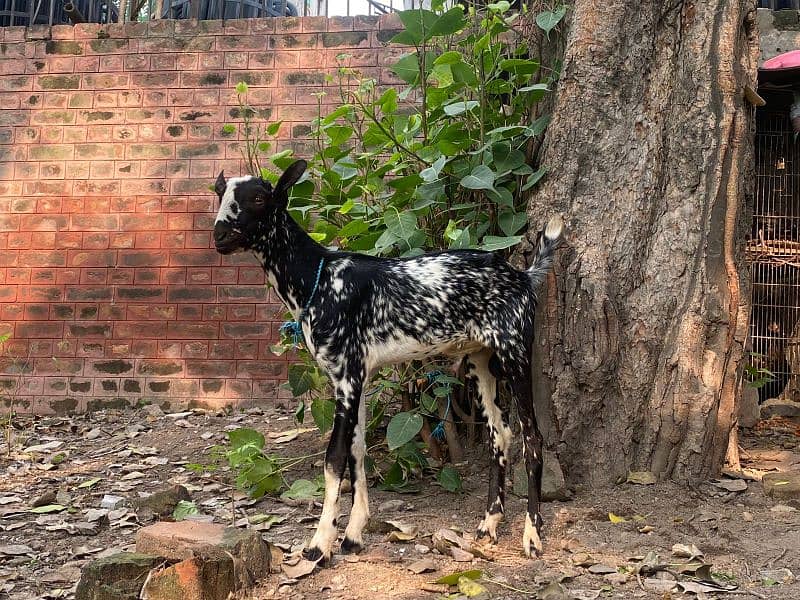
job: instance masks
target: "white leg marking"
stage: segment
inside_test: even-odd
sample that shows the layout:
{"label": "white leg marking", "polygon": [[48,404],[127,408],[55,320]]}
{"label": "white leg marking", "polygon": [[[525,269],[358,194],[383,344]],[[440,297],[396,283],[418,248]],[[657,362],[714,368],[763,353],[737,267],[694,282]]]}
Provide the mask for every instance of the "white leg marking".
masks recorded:
{"label": "white leg marking", "polygon": [[542,552],[543,546],[538,532],[531,519],[531,515],[526,513],[526,516],[524,532],[523,545],[525,553],[529,558],[533,557],[531,545],[533,547],[534,551],[539,554]]}
{"label": "white leg marking", "polygon": [[477,389],[484,414],[487,420],[487,425],[492,433],[493,451],[499,452],[501,466],[505,466],[512,437],[512,431],[502,419],[502,412],[495,402],[497,391],[497,380],[488,369],[488,356],[483,353],[476,356],[474,360],[477,379]]}
{"label": "white leg marking", "polygon": [[326,465],[324,470],[325,486],[325,493],[322,513],[315,533],[308,545],[308,548],[318,548],[322,553],[324,559],[329,559],[332,554],[332,547],[337,535],[337,528],[334,522],[337,517],[339,508],[338,498],[341,481]]}
{"label": "white leg marking", "polygon": [[362,532],[369,518],[368,488],[364,465],[364,461],[366,454],[365,427],[366,423],[366,402],[362,399],[359,405],[359,414],[352,445],[352,452],[355,462],[355,476],[353,500],[353,504],[344,538],[363,546]]}
{"label": "white leg marking", "polygon": [[487,511],[485,514],[484,518],[480,523],[478,529],[480,531],[486,531],[492,543],[497,543],[497,528],[503,518],[503,511],[492,513]]}

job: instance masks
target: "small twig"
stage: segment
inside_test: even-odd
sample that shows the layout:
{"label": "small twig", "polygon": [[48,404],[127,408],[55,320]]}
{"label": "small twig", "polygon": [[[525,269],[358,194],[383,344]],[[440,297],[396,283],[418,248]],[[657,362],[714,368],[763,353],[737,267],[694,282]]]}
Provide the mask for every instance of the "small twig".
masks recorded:
{"label": "small twig", "polygon": [[788,551],[788,549],[784,548],[781,553],[780,553],[775,557],[769,560],[761,566],[771,568],[775,562],[776,562],[784,557]]}
{"label": "small twig", "polygon": [[510,590],[528,595],[531,597],[535,597],[537,594],[537,592],[529,590],[518,588],[486,576],[484,576],[480,579],[488,583],[494,584]]}
{"label": "small twig", "polygon": [[752,590],[730,590],[725,592],[734,595],[751,595],[762,600],[767,600],[766,596]]}

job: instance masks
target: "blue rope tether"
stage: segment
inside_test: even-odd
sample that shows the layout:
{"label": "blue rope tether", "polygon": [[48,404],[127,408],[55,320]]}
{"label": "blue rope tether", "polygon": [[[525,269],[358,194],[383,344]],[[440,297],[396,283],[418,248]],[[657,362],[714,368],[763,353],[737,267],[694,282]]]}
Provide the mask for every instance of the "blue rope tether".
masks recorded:
{"label": "blue rope tether", "polygon": [[[445,413],[433,430],[431,434],[434,439],[441,441],[445,438],[444,424],[450,411],[451,395],[451,384],[446,382],[447,394],[447,401]],[[437,371],[431,371],[425,374],[429,386],[433,384],[436,378],[443,374],[441,371],[435,370]]]}
{"label": "blue rope tether", "polygon": [[282,324],[279,330],[281,335],[292,338],[292,348],[297,348],[303,337],[302,327],[302,323],[317,291],[325,259],[321,258],[318,268],[314,285],[311,293],[307,302],[296,319],[287,321]]}

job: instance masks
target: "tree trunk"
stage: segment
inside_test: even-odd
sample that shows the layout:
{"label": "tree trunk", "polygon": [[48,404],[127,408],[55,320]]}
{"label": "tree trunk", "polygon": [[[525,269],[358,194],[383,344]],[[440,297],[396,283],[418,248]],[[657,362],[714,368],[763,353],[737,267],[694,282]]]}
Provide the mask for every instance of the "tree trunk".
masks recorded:
{"label": "tree trunk", "polygon": [[662,478],[692,480],[718,474],[730,446],[735,449],[735,415],[749,308],[742,245],[746,219],[745,199],[751,182],[753,108],[744,99],[744,84],[755,85],[758,46],[754,0],[646,0],[635,3],[625,0],[575,0],[555,109],[540,161],[549,168],[549,176],[529,200],[529,219],[538,227],[555,211],[563,214],[567,223],[567,242],[539,305],[539,339],[535,345],[535,397],[545,439],[557,450],[570,478],[593,484],[613,481],[630,470],[650,470]]}

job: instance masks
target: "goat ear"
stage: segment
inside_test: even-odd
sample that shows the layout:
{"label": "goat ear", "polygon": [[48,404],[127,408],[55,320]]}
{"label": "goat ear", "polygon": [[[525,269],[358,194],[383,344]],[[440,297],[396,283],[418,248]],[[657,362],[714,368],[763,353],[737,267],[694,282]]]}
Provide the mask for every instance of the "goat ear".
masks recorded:
{"label": "goat ear", "polygon": [[221,171],[216,180],[214,190],[221,198],[224,193],[226,189],[227,184],[224,175],[224,171]]}
{"label": "goat ear", "polygon": [[307,166],[307,162],[304,160],[298,160],[288,167],[281,176],[276,185],[275,189],[277,193],[285,193],[301,178]]}

